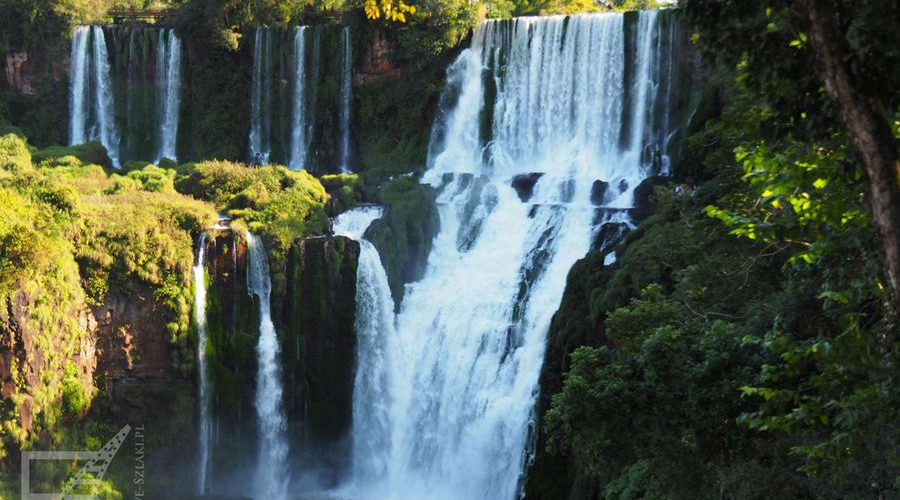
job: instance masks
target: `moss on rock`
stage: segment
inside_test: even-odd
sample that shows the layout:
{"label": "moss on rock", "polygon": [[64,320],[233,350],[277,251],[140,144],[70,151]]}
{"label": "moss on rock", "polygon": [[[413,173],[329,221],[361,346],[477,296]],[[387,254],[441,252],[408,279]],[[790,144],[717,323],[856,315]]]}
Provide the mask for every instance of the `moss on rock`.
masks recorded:
{"label": "moss on rock", "polygon": [[414,177],[399,177],[388,182],[382,187],[381,200],[385,207],[385,214],[383,218],[374,222],[364,235],[378,250],[387,275],[393,298],[398,308],[403,297],[405,284],[418,280],[423,276],[434,238],[440,228],[440,219],[435,203],[435,191],[431,186],[420,184]]}

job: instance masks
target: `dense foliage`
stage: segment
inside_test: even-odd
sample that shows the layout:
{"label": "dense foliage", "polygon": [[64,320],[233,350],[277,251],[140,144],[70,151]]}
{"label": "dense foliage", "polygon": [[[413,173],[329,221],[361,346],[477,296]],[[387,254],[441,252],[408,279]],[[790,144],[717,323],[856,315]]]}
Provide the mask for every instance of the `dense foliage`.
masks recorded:
{"label": "dense foliage", "polygon": [[[597,256],[589,256],[572,270],[562,308],[555,318],[550,341],[551,358],[543,376],[545,387],[558,387],[545,414],[544,449],[572,467],[561,479],[538,474],[530,486],[536,498],[553,498],[547,492],[569,491],[576,497],[631,498],[891,498],[900,492],[900,415],[897,410],[900,378],[893,345],[898,326],[878,242],[868,214],[866,180],[842,122],[810,67],[810,47],[790,2],[691,1],[687,3],[697,42],[715,70],[712,80],[724,105],[719,117],[692,134],[681,177],[689,176],[698,185],[658,190],[658,211],[627,238],[613,267],[601,267]],[[868,95],[883,107],[885,121],[894,119],[898,102],[896,74],[886,74],[900,40],[877,15],[889,2],[863,2],[836,9],[851,46],[849,65]],[[554,366],[566,374],[562,382],[554,377]]]}
{"label": "dense foliage", "polygon": [[[175,370],[188,374],[193,367],[193,348],[189,344],[191,296],[192,237],[214,222],[215,214],[212,205],[175,193],[172,182],[174,172],[150,166],[120,176],[79,158],[108,159],[101,146],[89,145],[72,149],[56,147],[34,152],[19,135],[9,134],[0,137],[0,300],[3,304],[0,325],[8,333],[0,350],[7,365],[3,372],[4,398],[0,411],[0,454],[31,446],[96,446],[93,426],[85,424],[80,432],[67,432],[67,425],[80,420],[91,410],[97,391],[94,381],[96,310],[109,296],[128,297],[150,289],[154,310],[166,327]],[[106,482],[100,486],[103,498],[118,498]]]}

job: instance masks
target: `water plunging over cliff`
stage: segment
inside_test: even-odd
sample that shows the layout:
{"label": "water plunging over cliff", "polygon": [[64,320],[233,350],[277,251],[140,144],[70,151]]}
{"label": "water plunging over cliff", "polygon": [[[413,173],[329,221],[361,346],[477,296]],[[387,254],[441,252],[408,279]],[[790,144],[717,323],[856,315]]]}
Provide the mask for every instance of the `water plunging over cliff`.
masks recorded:
{"label": "water plunging over cliff", "polygon": [[271,31],[263,26],[255,30],[251,91],[251,126],[249,138],[250,156],[250,161],[256,164],[267,164],[271,150],[270,139],[270,86],[271,62]]}
{"label": "water plunging over cliff", "polygon": [[173,29],[168,29],[161,32],[157,42],[157,80],[159,85],[160,143],[156,161],[165,158],[177,161],[176,148],[176,142],[179,120],[181,81],[181,42]]}
{"label": "water plunging over cliff", "polygon": [[301,26],[296,29],[294,40],[294,55],[295,65],[291,138],[291,148],[288,166],[295,170],[305,168],[308,149],[312,132],[312,123],[309,119],[311,108],[307,101],[307,65],[306,48],[307,26]]}
{"label": "water plunging over cliff", "polygon": [[360,242],[360,256],[357,271],[356,313],[355,326],[357,337],[357,364],[359,368],[355,375],[354,390],[353,433],[352,438],[354,475],[359,478],[373,479],[385,473],[387,465],[383,453],[389,437],[389,417],[382,396],[388,390],[391,361],[387,357],[397,339],[394,327],[394,304],[386,274],[377,251],[371,243],[363,238],[363,234],[370,224],[384,214],[381,207],[363,206],[340,215],[335,222],[334,234],[348,237]]}
{"label": "water plunging over cliff", "polygon": [[[666,36],[655,11],[641,12],[635,26],[629,26],[622,13],[484,21],[476,30],[471,47],[463,51],[450,68],[439,115],[433,131],[426,181],[438,187],[441,225],[423,280],[409,285],[392,334],[390,321],[382,321],[380,334],[395,336],[381,356],[359,357],[358,376],[385,380],[383,387],[357,388],[354,412],[384,412],[384,422],[369,428],[354,421],[354,440],[363,431],[374,445],[354,447],[354,464],[373,464],[355,472],[347,493],[356,498],[511,499],[518,495],[529,451],[528,438],[549,324],[563,293],[567,272],[590,248],[602,224],[628,222],[635,187],[660,165],[668,131],[658,129],[660,111],[668,106],[665,82],[672,66],[656,51],[660,37]],[[361,325],[361,345],[372,325]]]}
{"label": "water plunging over cliff", "polygon": [[74,32],[71,44],[71,55],[72,65],[70,91],[70,145],[75,145],[90,141],[98,141],[107,149],[114,166],[118,167],[119,132],[114,117],[114,101],[110,78],[110,67],[105,39],[102,28],[98,26],[79,26]]}
{"label": "water plunging over cliff", "polygon": [[210,441],[211,433],[209,376],[207,370],[206,347],[207,349],[206,286],[205,262],[206,258],[206,235],[201,235],[198,247],[196,261],[193,271],[194,289],[194,313],[197,330],[199,389],[199,439],[198,494],[206,493],[206,481],[209,469]]}
{"label": "water plunging over cliff", "polygon": [[352,82],[352,51],[350,30],[349,26],[342,29],[343,61],[343,65],[341,89],[341,107],[340,120],[341,142],[341,161],[340,165],[342,172],[346,173],[351,171],[349,164],[350,148],[350,125]]}
{"label": "water plunging over cliff", "polygon": [[248,290],[259,302],[260,324],[260,335],[257,347],[258,371],[257,375],[255,407],[257,412],[259,429],[259,457],[255,482],[255,498],[270,500],[280,500],[286,498],[289,479],[286,464],[289,448],[286,433],[286,419],[282,403],[283,391],[281,379],[280,350],[276,333],[271,317],[270,303],[271,285],[267,256],[262,241],[258,236],[247,233],[249,267],[248,272]]}

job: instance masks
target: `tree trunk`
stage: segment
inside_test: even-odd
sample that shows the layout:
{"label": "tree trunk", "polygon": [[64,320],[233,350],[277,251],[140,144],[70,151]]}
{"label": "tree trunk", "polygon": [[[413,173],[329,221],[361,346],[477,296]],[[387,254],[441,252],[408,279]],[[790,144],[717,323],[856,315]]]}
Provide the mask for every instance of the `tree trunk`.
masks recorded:
{"label": "tree trunk", "polygon": [[849,140],[864,171],[868,187],[867,204],[871,221],[881,242],[881,248],[892,293],[892,303],[895,313],[900,312],[900,164],[892,132],[886,119],[873,108],[854,80],[846,65],[847,56],[846,41],[838,26],[836,16],[828,0],[795,0],[795,4],[806,25],[816,73],[828,95],[835,105]]}

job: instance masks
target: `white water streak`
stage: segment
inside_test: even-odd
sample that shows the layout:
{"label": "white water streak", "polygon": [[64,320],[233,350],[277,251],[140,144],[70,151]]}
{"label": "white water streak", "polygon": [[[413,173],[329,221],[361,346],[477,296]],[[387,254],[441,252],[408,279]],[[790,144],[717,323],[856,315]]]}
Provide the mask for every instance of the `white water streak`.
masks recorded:
{"label": "white water streak", "polygon": [[161,30],[158,41],[157,60],[157,79],[159,87],[160,141],[156,161],[167,158],[177,162],[176,144],[179,120],[181,84],[181,41],[176,34],[174,29]]}
{"label": "white water streak", "polygon": [[194,290],[194,313],[197,330],[199,389],[199,461],[197,478],[198,482],[198,494],[203,495],[206,491],[206,485],[210,464],[210,439],[211,435],[209,378],[207,364],[207,349],[206,286],[205,262],[206,258],[206,236],[202,235],[198,244],[197,259],[193,270]]}
{"label": "white water streak", "polygon": [[364,206],[339,215],[334,226],[335,234],[357,240],[361,246],[357,275],[356,310],[355,328],[357,336],[357,367],[354,384],[353,426],[352,441],[354,462],[353,467],[354,475],[358,481],[383,477],[387,469],[387,456],[383,453],[388,443],[389,427],[388,402],[384,398],[390,388],[389,368],[394,361],[388,357],[397,341],[394,320],[394,304],[386,274],[377,251],[371,243],[363,238],[363,234],[374,220],[381,218],[383,211],[380,207]]}
{"label": "white water streak", "polygon": [[352,56],[351,35],[349,26],[342,29],[343,61],[341,96],[340,129],[341,135],[341,161],[340,166],[342,172],[349,173],[351,170],[349,163],[350,159],[350,124],[352,89]]}
{"label": "white water streak", "polygon": [[271,66],[271,41],[272,35],[268,27],[258,27],[255,33],[251,91],[251,128],[249,137],[250,161],[255,164],[268,164],[271,148],[270,126],[271,104],[270,88]]}
{"label": "white water streak", "polygon": [[291,137],[291,147],[288,166],[295,171],[306,168],[307,153],[312,132],[312,124],[308,119],[308,111],[306,103],[307,84],[306,37],[307,26],[301,26],[296,29],[294,39],[294,51],[295,67]]}
{"label": "white water streak", "polygon": [[270,500],[281,500],[286,498],[289,476],[286,461],[289,449],[286,433],[286,419],[283,407],[283,390],[281,381],[280,348],[274,325],[271,318],[270,302],[271,284],[267,256],[261,240],[258,236],[247,233],[249,259],[248,278],[248,290],[259,302],[260,326],[260,335],[257,347],[258,369],[256,384],[255,408],[257,412],[259,429],[259,454],[255,484],[255,498]]}

